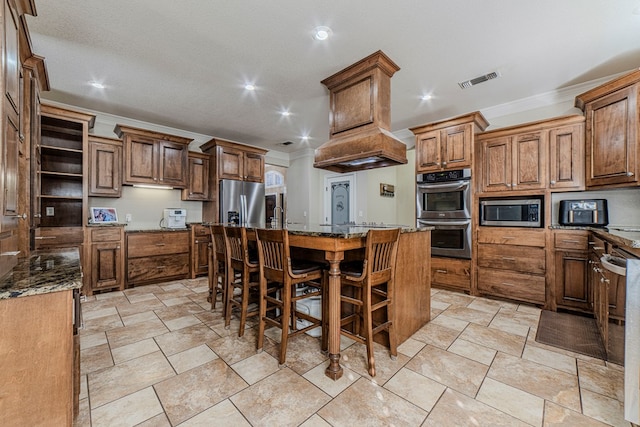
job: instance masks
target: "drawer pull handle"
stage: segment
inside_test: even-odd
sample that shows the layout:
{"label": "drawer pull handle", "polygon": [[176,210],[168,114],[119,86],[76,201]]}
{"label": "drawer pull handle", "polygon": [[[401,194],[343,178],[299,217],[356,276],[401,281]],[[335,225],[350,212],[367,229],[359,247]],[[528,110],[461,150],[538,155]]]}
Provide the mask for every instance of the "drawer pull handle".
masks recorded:
{"label": "drawer pull handle", "polygon": [[515,237],[513,236],[504,236],[503,239],[508,240],[515,239]]}
{"label": "drawer pull handle", "polygon": [[562,240],[563,243],[580,243],[579,241],[575,240]]}
{"label": "drawer pull handle", "polygon": [[598,247],[594,246],[593,249],[596,250],[603,250],[606,248],[602,247]]}
{"label": "drawer pull handle", "polygon": [[447,274],[448,273],[447,270],[445,270],[437,269],[436,272],[437,273]]}
{"label": "drawer pull handle", "polygon": [[164,246],[167,244],[163,243],[157,243],[156,246]]}
{"label": "drawer pull handle", "polygon": [[507,286],[515,286],[512,284],[507,282],[503,282],[500,284]]}
{"label": "drawer pull handle", "polygon": [[502,257],[503,260],[511,261],[515,261],[515,258],[513,257]]}
{"label": "drawer pull handle", "polygon": [[54,236],[39,236],[35,237],[35,240],[40,240],[51,239],[55,239],[58,237]]}

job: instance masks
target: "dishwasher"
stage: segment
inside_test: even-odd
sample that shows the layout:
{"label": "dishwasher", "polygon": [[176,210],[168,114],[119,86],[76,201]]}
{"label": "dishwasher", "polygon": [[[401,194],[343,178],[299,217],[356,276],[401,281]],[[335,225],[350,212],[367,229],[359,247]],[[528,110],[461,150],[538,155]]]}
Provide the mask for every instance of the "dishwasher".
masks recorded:
{"label": "dishwasher", "polygon": [[624,411],[625,419],[635,424],[640,424],[640,259],[620,248],[613,248],[609,254],[605,254],[601,259],[601,267],[614,274],[626,277],[625,315],[624,384]]}

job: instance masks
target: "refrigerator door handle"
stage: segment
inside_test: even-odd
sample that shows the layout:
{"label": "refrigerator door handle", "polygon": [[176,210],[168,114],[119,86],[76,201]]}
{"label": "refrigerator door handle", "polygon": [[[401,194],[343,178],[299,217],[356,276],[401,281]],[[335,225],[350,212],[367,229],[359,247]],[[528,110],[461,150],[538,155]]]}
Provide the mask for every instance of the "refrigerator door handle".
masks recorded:
{"label": "refrigerator door handle", "polygon": [[240,198],[240,206],[241,210],[240,217],[240,222],[241,226],[246,224],[247,216],[247,212],[246,195],[241,195]]}

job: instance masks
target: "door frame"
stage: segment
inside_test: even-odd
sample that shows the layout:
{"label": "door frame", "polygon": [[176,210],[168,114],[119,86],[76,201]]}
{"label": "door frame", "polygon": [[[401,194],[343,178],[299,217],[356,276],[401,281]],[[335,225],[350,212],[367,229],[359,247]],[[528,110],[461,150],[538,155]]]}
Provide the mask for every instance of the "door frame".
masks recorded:
{"label": "door frame", "polygon": [[325,175],[324,180],[323,217],[321,222],[324,224],[329,224],[331,215],[331,196],[330,187],[332,183],[337,182],[348,181],[350,190],[349,193],[349,221],[356,221],[356,200],[355,196],[356,192],[356,178],[355,173],[348,173],[350,174],[330,175]]}

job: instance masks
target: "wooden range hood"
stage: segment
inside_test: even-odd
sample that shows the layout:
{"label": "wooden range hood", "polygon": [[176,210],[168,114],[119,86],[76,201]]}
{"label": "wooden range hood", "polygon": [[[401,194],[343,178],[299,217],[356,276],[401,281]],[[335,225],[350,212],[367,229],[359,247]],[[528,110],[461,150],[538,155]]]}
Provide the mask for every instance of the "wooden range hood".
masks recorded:
{"label": "wooden range hood", "polygon": [[406,152],[406,145],[390,132],[390,79],[400,68],[381,51],[378,51],[322,81],[330,92],[330,140],[316,149],[314,167],[342,173],[398,165],[407,163]]}

